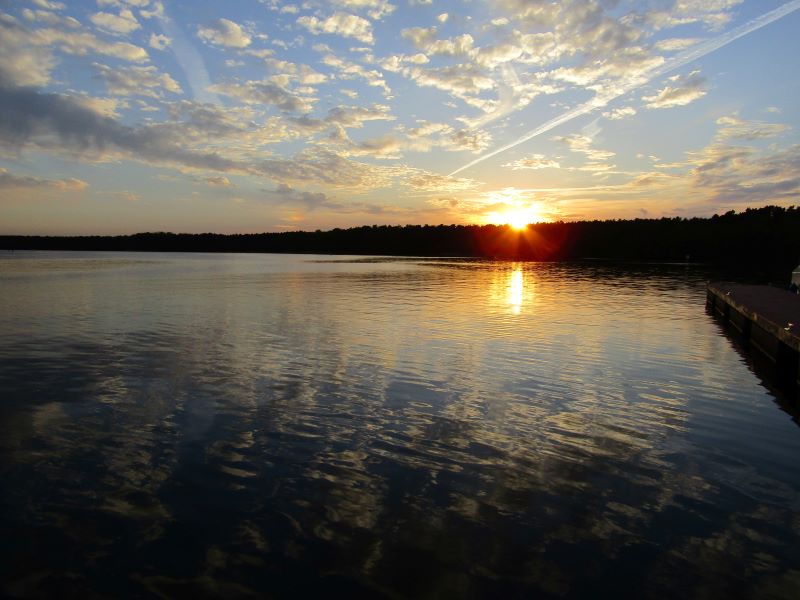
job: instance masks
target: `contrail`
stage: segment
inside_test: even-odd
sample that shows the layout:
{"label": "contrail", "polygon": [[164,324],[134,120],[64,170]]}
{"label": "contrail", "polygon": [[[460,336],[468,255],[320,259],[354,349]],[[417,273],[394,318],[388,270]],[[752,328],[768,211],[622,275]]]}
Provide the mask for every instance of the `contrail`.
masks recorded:
{"label": "contrail", "polygon": [[800,0],[793,0],[776,9],[760,16],[715,38],[708,40],[680,53],[608,95],[594,98],[542,124],[516,140],[479,157],[449,174],[453,176],[483,161],[512,148],[575,118],[607,105],[611,101],[664,75],[723,47],[734,41],[784,17],[800,8]]}
{"label": "contrail", "polygon": [[192,44],[186,38],[181,29],[167,14],[157,17],[157,20],[162,30],[171,40],[170,48],[185,76],[193,95],[194,100],[205,103],[220,104],[219,97],[208,90],[211,83],[205,63],[201,55]]}

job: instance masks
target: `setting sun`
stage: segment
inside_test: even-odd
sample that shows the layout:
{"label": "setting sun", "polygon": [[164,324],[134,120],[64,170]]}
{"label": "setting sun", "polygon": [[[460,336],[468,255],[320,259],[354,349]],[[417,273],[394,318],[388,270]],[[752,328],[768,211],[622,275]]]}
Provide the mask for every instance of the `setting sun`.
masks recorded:
{"label": "setting sun", "polygon": [[517,230],[523,230],[530,224],[551,220],[546,216],[548,211],[543,211],[539,202],[531,198],[525,191],[509,187],[486,195],[486,210],[483,219],[486,224],[507,225]]}
{"label": "setting sun", "polygon": [[513,211],[505,215],[508,225],[515,229],[520,230],[526,228],[529,223],[533,222],[534,219],[531,218],[532,214],[527,211]]}
{"label": "setting sun", "polygon": [[515,207],[500,211],[492,212],[487,214],[486,221],[493,224],[508,225],[515,229],[520,230],[524,229],[530,224],[540,222],[544,220],[537,207],[530,205],[523,207]]}

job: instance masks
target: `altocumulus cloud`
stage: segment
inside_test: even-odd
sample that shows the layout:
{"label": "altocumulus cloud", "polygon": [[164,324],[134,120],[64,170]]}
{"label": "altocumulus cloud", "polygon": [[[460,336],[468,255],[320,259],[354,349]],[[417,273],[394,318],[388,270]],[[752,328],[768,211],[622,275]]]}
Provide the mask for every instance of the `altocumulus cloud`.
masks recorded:
{"label": "altocumulus cloud", "polygon": [[312,34],[317,35],[324,33],[331,34],[335,34],[356,39],[364,43],[370,44],[374,43],[372,27],[369,21],[361,17],[341,12],[337,12],[326,19],[320,19],[314,16],[304,16],[297,19],[297,23],[309,30]]}
{"label": "altocumulus cloud", "polygon": [[224,18],[220,18],[207,26],[198,28],[198,36],[203,40],[216,45],[232,48],[245,48],[251,44],[251,37],[245,32],[241,26],[234,22]]}
{"label": "altocumulus cloud", "polygon": [[697,69],[685,77],[675,76],[669,78],[670,84],[660,90],[655,94],[650,96],[645,96],[642,98],[646,103],[647,108],[654,109],[667,108],[686,105],[706,95],[707,91],[706,86],[706,78],[702,76]]}

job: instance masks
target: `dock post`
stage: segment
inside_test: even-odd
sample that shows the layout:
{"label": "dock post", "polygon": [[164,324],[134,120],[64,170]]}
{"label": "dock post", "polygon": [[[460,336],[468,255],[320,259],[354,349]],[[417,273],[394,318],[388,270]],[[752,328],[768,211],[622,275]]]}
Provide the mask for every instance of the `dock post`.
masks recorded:
{"label": "dock post", "polygon": [[745,318],[742,324],[741,331],[740,329],[741,336],[745,344],[749,344],[751,335],[753,321],[748,318]]}
{"label": "dock post", "polygon": [[797,382],[800,377],[800,355],[783,342],[779,342],[777,347],[776,366],[777,373],[787,383],[792,383]]}

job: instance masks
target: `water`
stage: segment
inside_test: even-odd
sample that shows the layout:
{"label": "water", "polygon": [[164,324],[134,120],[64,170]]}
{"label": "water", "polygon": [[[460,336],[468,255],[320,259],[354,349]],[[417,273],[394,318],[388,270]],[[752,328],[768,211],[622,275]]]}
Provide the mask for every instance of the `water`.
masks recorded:
{"label": "water", "polygon": [[798,597],[800,590],[800,431],[704,307],[706,271],[684,267],[623,267],[475,261],[296,256],[79,253],[15,253],[0,257],[0,593],[10,596],[89,597],[263,596],[478,597]]}

